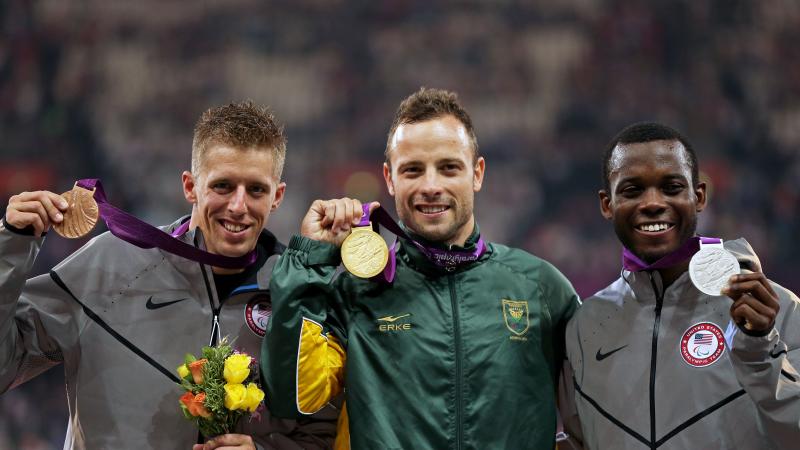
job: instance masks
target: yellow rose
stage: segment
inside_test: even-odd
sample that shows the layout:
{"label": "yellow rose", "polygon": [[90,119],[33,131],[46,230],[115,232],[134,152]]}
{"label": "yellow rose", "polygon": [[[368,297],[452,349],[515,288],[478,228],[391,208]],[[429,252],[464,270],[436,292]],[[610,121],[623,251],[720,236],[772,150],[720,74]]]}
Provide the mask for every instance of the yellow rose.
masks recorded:
{"label": "yellow rose", "polygon": [[263,399],[265,395],[263,391],[254,383],[249,383],[246,390],[246,395],[243,406],[246,409],[251,413],[255,411]]}
{"label": "yellow rose", "polygon": [[186,364],[181,364],[177,369],[177,373],[179,374],[179,378],[183,379],[187,377],[190,373],[189,369],[187,368]]}
{"label": "yellow rose", "polygon": [[232,384],[240,384],[249,376],[250,372],[249,368],[251,361],[251,357],[243,354],[234,354],[225,359],[224,368],[223,375],[227,383]]}
{"label": "yellow rose", "polygon": [[247,394],[247,390],[243,384],[227,384],[224,386],[225,394],[224,405],[229,410],[244,409],[244,404]]}

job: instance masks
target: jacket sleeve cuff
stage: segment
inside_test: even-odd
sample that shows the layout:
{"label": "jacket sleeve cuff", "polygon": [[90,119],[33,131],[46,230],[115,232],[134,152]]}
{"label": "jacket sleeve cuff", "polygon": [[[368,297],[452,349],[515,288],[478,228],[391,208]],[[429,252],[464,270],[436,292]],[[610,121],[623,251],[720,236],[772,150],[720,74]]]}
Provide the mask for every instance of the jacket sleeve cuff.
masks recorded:
{"label": "jacket sleeve cuff", "polygon": [[762,336],[755,336],[744,333],[739,330],[734,337],[733,342],[733,351],[742,362],[760,362],[765,360],[768,353],[774,346],[778,338],[778,332],[774,327],[770,332]]}
{"label": "jacket sleeve cuff", "polygon": [[309,266],[320,265],[327,265],[338,266],[341,262],[341,260],[339,248],[332,244],[315,240],[295,234],[289,241],[288,250],[303,258],[304,264]]}
{"label": "jacket sleeve cuff", "polygon": [[21,235],[30,236],[34,236],[35,230],[33,226],[31,225],[21,229],[14,226],[8,223],[4,215],[1,223],[0,221],[0,230],[5,229],[13,233]]}

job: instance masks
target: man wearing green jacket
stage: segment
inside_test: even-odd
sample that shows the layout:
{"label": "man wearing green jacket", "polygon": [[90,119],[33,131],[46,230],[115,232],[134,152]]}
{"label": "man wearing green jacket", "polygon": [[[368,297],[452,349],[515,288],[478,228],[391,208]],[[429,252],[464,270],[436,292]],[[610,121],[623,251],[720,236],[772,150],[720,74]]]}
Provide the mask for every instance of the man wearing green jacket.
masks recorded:
{"label": "man wearing green jacket", "polygon": [[553,449],[556,426],[555,389],[564,353],[564,328],[579,302],[570,283],[550,264],[526,252],[482,240],[473,212],[474,194],[481,189],[486,163],[479,155],[471,120],[452,92],[423,88],[402,102],[389,132],[383,173],[406,235],[396,243],[389,267],[394,267],[394,276],[364,279],[346,273],[336,276],[340,262],[339,247],[362,217],[362,204],[356,199],[315,200],[302,222],[300,236],[293,237],[285,254],[277,261],[270,286],[274,311],[262,349],[262,366],[270,409],[275,414],[293,418],[312,414],[344,390],[347,413],[340,420],[337,448],[370,449]]}

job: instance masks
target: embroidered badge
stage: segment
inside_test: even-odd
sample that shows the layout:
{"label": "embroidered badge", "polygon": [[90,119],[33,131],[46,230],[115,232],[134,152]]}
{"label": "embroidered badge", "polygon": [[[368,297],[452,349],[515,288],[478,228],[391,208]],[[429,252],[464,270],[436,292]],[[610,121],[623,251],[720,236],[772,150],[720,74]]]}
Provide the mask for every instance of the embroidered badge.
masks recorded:
{"label": "embroidered badge", "polygon": [[705,367],[710,365],[717,361],[722,355],[725,349],[725,341],[723,332],[716,324],[709,322],[703,322],[694,325],[687,330],[683,335],[680,341],[680,347],[681,355],[686,363],[694,367]]}
{"label": "embroidered badge", "polygon": [[267,326],[272,313],[271,304],[268,297],[262,296],[257,296],[248,302],[245,309],[245,321],[252,332],[261,337],[265,336]]}
{"label": "embroidered badge", "polygon": [[507,328],[517,336],[523,336],[528,330],[530,326],[528,302],[526,301],[515,301],[506,299],[502,299],[502,303],[504,320]]}

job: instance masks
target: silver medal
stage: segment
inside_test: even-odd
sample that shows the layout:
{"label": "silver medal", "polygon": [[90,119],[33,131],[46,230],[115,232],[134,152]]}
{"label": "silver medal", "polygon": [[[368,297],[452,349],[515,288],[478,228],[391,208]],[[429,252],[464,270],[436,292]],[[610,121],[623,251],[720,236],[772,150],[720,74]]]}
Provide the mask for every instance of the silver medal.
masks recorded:
{"label": "silver medal", "polygon": [[722,295],[721,291],[727,284],[730,277],[740,273],[740,266],[735,256],[723,248],[720,243],[716,245],[702,245],[700,249],[691,259],[689,266],[689,272],[691,280],[697,289],[706,294],[714,296]]}

